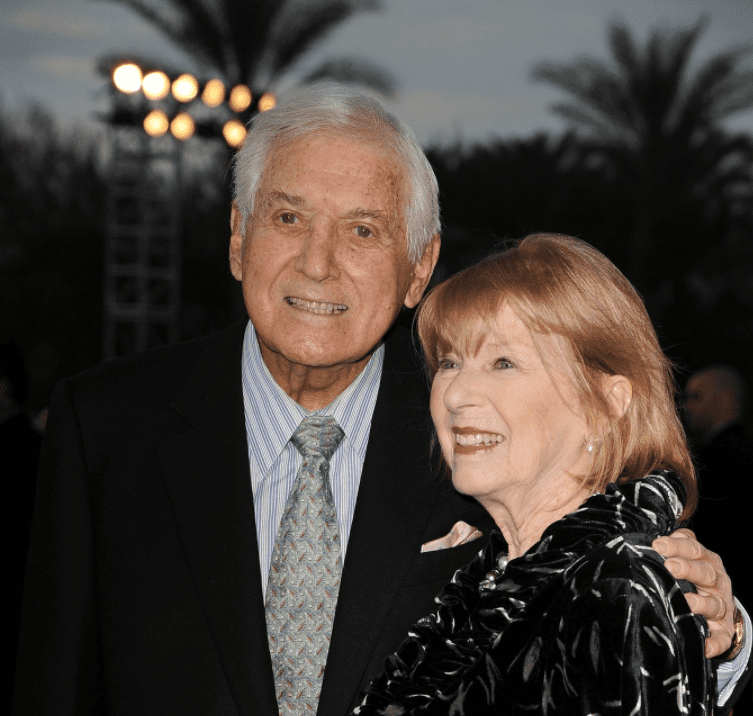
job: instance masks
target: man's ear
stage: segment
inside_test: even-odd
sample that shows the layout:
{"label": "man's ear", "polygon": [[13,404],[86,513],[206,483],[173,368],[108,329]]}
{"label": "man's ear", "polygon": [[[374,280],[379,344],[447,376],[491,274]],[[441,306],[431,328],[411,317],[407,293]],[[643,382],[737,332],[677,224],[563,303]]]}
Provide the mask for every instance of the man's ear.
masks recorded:
{"label": "man's ear", "polygon": [[412,308],[418,304],[424,294],[438,259],[441,243],[441,239],[439,234],[435,234],[427,246],[421,259],[413,268],[413,279],[404,301],[404,305],[409,308]]}
{"label": "man's ear", "polygon": [[615,418],[621,418],[627,411],[630,405],[632,398],[632,386],[630,381],[625,376],[619,375],[608,376],[605,382],[606,398],[610,406],[612,413]]}
{"label": "man's ear", "polygon": [[243,259],[244,225],[240,211],[234,201],[231,207],[230,227],[231,231],[229,254],[229,259],[231,272],[237,281],[241,281],[243,273]]}

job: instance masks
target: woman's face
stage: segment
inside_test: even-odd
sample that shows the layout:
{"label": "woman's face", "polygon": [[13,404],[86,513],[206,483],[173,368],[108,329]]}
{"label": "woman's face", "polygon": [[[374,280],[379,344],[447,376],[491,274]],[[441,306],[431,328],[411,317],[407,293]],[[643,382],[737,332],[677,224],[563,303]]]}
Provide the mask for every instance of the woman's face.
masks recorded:
{"label": "woman's face", "polygon": [[589,459],[584,447],[584,439],[590,431],[571,384],[565,374],[564,358],[556,352],[554,340],[544,341],[549,371],[544,365],[529,331],[507,304],[503,305],[496,322],[496,330],[486,336],[477,355],[467,355],[457,350],[440,357],[439,368],[432,385],[431,412],[445,460],[451,466],[453,483],[460,492],[475,496],[486,506],[491,502],[532,501],[540,490],[542,500],[568,473],[578,475],[587,470]]}

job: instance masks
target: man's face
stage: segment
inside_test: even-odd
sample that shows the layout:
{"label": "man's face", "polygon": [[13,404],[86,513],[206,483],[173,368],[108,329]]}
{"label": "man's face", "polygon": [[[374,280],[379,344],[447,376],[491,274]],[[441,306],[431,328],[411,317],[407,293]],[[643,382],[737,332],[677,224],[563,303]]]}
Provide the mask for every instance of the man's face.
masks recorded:
{"label": "man's face", "polygon": [[715,415],[716,407],[715,402],[717,398],[716,387],[711,374],[700,374],[690,378],[686,386],[685,409],[688,428],[692,433],[704,433],[713,427],[715,423]]}
{"label": "man's face", "polygon": [[230,255],[232,275],[242,281],[245,305],[258,334],[262,355],[272,374],[298,367],[336,368],[365,362],[383,337],[403,304],[412,308],[420,299],[436,262],[439,240],[436,236],[419,265],[411,265],[406,252],[403,167],[399,160],[374,142],[350,140],[319,131],[273,150],[258,189],[254,214],[243,229],[237,209],[233,208]]}

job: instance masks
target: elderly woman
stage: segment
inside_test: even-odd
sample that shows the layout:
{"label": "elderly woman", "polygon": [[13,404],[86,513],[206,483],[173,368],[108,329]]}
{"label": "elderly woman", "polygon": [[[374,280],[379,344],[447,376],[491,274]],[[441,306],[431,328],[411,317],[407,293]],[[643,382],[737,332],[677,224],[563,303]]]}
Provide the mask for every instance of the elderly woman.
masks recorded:
{"label": "elderly woman", "polygon": [[655,537],[668,534],[691,514],[697,496],[692,462],[674,405],[671,372],[639,295],[616,267],[591,246],[570,237],[540,234],[459,273],[432,291],[419,311],[418,330],[433,381],[431,407],[439,444],[457,490],[477,498],[493,517],[501,532],[439,595],[437,613],[420,621],[368,690],[357,714],[646,714],[712,714],[713,693],[710,668],[704,656],[704,622],[690,612],[682,590],[650,546]]}

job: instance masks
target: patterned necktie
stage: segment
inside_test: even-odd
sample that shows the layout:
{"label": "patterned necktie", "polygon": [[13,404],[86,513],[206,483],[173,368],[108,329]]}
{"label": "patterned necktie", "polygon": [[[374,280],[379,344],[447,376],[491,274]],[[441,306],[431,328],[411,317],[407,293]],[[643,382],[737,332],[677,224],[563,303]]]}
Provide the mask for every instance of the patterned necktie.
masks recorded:
{"label": "patterned necktie", "polygon": [[266,620],[279,710],[283,716],[316,713],[332,628],[342,569],[341,551],[336,513],[329,478],[329,461],[344,437],[343,431],[331,416],[306,416],[290,440],[304,457],[287,501],[272,554],[266,601]]}

